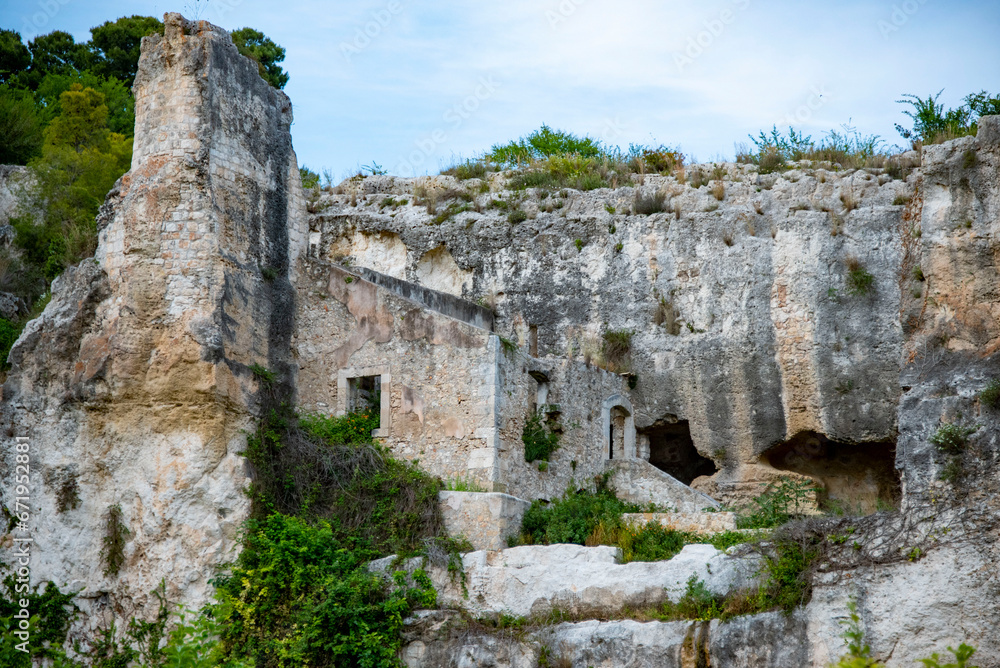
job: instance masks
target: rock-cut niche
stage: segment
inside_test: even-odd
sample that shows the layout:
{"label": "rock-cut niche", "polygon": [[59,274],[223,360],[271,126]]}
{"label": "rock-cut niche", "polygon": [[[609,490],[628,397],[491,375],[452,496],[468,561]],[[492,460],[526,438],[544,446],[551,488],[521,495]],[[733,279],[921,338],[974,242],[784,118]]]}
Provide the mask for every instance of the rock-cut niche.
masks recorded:
{"label": "rock-cut niche", "polygon": [[714,475],[718,469],[713,461],[701,455],[697,450],[692,439],[688,420],[667,423],[661,422],[637,431],[649,439],[649,463],[672,476],[679,481],[688,485],[697,477]]}
{"label": "rock-cut niche", "polygon": [[867,514],[882,509],[898,507],[901,493],[900,475],[895,466],[896,443],[894,439],[860,443],[839,442],[817,432],[807,431],[767,450],[762,456],[762,462],[776,469],[795,472],[808,476],[817,481],[823,488],[819,498],[821,507],[826,506],[826,510],[856,514]]}

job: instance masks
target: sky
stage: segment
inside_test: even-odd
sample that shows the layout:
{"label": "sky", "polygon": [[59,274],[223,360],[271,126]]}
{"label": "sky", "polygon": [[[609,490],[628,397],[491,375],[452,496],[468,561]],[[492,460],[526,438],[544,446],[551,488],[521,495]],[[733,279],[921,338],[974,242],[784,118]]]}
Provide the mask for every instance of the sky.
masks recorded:
{"label": "sky", "polygon": [[294,106],[293,143],[301,165],[332,174],[334,183],[366,166],[405,176],[428,174],[546,125],[626,148],[631,143],[671,146],[700,161],[733,158],[736,145],[761,130],[790,125],[817,139],[849,122],[859,133],[880,135],[890,145],[904,145],[893,124],[908,122],[898,101],[905,92],[925,97],[944,89],[939,101],[954,107],[970,92],[1000,93],[1000,3],[995,0],[852,0],[817,2],[778,0],[505,0],[501,2],[386,0],[323,2],[316,0],[0,0],[0,25],[30,38],[59,28],[86,42],[91,27],[125,15],[179,11],[189,18],[202,18],[230,30],[248,26],[260,30],[288,50],[283,66],[291,77],[285,89]]}

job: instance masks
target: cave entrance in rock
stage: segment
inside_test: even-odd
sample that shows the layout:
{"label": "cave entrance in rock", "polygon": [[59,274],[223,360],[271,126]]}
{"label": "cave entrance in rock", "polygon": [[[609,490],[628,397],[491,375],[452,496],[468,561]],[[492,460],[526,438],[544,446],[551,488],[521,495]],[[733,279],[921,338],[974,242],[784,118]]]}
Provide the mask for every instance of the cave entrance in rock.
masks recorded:
{"label": "cave entrance in rock", "polygon": [[895,466],[896,443],[894,439],[860,443],[850,443],[835,441],[820,433],[810,431],[799,434],[785,442],[772,447],[762,455],[762,461],[776,469],[795,472],[808,476],[819,482],[824,489],[819,496],[820,507],[826,510],[854,514],[869,514],[878,510],[898,507],[901,495],[901,478]]}
{"label": "cave entrance in rock", "polygon": [[700,454],[695,447],[687,419],[668,423],[659,422],[637,432],[649,440],[649,463],[672,476],[679,481],[689,485],[696,477],[712,475],[718,470],[714,462]]}

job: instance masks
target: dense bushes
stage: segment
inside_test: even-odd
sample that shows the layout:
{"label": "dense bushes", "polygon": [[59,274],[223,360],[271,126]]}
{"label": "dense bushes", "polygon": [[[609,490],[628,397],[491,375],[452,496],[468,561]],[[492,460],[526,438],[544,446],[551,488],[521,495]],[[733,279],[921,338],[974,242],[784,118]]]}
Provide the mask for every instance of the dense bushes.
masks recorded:
{"label": "dense bushes", "polygon": [[257,668],[312,666],[398,666],[396,655],[401,643],[402,621],[413,607],[432,607],[436,599],[435,590],[421,570],[414,573],[415,586],[405,586],[404,580],[397,579],[398,588],[390,590],[381,578],[365,569],[365,562],[381,554],[362,541],[343,540],[327,521],[310,522],[281,514],[247,523],[240,557],[229,573],[217,581],[223,643],[229,654],[250,659]]}
{"label": "dense bushes", "polygon": [[552,425],[543,422],[542,415],[534,411],[526,420],[522,433],[522,441],[524,445],[524,457],[526,462],[533,462],[537,460],[548,461],[550,456],[558,447],[560,438],[559,434],[552,430]]}

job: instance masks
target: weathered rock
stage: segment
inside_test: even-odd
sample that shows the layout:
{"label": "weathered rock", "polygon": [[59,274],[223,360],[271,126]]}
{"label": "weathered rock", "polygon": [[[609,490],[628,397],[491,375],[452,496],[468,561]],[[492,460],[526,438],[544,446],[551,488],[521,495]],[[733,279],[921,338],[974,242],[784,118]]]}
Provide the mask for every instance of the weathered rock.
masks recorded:
{"label": "weathered rock", "polygon": [[[304,202],[290,139],[291,106],[286,96],[260,80],[256,64],[239,55],[225,30],[167,14],[164,35],[145,37],[135,86],[136,130],[132,169],[111,195],[96,257],[67,270],[53,285],[53,298],[39,318],[29,323],[10,353],[11,371],[3,391],[2,472],[5,480],[13,475],[15,435],[30,444],[31,490],[32,583],[52,582],[77,594],[76,603],[87,613],[85,626],[106,625],[105,612],[127,618],[157,604],[151,593],[164,579],[168,598],[197,607],[208,599],[214,566],[233,558],[238,530],[247,513],[245,433],[259,401],[249,365],[259,364],[277,372],[287,384],[294,380],[289,341],[294,322],[289,268],[303,242]],[[119,505],[127,532],[122,562],[115,574],[104,547],[107,517]],[[12,486],[2,490],[4,506],[13,509]]]}
{"label": "weathered rock", "polygon": [[[758,559],[730,556],[707,544],[688,545],[669,561],[618,563],[619,548],[603,546],[595,547],[562,544],[545,546],[524,546],[495,551],[477,551],[463,555],[465,585],[445,568],[431,566],[428,572],[439,594],[439,605],[467,610],[473,615],[504,614],[519,616],[542,616],[557,610],[571,614],[600,616],[619,613],[623,608],[639,608],[659,605],[668,599],[675,601],[682,597],[691,576],[703,581],[713,593],[722,595],[751,586],[759,568]],[[386,570],[392,565],[393,557],[373,562],[373,570]],[[413,562],[409,568],[420,567],[420,562]]]}
{"label": "weathered rock", "polygon": [[736,514],[732,512],[701,512],[697,513],[627,513],[622,516],[624,521],[639,526],[650,524],[658,524],[664,527],[677,531],[693,533],[715,533],[736,530]]}

